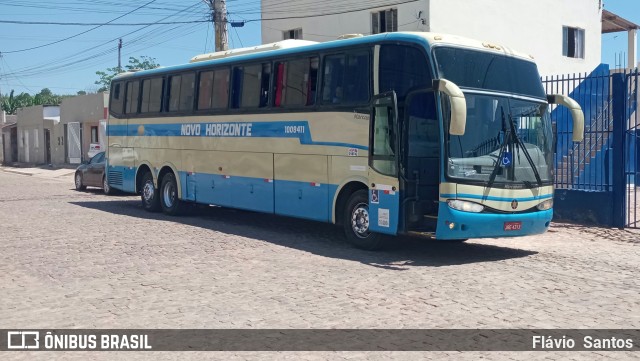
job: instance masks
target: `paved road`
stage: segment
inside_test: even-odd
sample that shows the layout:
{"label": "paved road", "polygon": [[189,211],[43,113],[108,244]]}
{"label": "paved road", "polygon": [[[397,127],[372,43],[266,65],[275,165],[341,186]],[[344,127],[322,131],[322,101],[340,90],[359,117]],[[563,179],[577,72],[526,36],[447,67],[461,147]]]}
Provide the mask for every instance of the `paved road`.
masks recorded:
{"label": "paved road", "polygon": [[[640,234],[628,231],[558,225],[545,235],[511,239],[476,240],[463,244],[446,244],[418,239],[402,239],[399,247],[379,253],[356,250],[342,242],[340,230],[330,225],[212,207],[180,219],[142,211],[137,197],[106,197],[97,191],[74,192],[71,176],[47,177],[27,176],[0,171],[0,327],[61,328],[640,328]],[[419,359],[423,357],[461,359],[495,358],[524,360],[545,357],[568,359],[603,359],[633,356],[629,354],[433,353],[370,353],[283,353],[267,355],[284,359],[365,358],[383,359],[390,358]],[[218,356],[227,359],[260,359],[263,353],[214,354],[138,353],[69,353],[57,355],[75,359],[100,358],[182,359]],[[0,358],[51,359],[50,353],[18,354],[1,355]]]}

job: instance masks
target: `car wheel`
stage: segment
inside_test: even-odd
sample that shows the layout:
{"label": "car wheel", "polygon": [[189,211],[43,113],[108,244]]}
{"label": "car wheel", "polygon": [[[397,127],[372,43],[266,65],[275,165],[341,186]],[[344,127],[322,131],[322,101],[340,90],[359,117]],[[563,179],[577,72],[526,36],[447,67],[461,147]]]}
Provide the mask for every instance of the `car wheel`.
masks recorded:
{"label": "car wheel", "polygon": [[358,248],[368,250],[377,250],[384,246],[385,242],[385,238],[383,235],[376,233],[370,231],[370,221],[368,201],[368,194],[367,190],[359,190],[352,194],[348,201],[344,210],[344,214],[343,225],[346,238],[349,243]]}
{"label": "car wheel", "polygon": [[82,173],[80,172],[76,172],[74,179],[75,185],[75,189],[79,191],[84,190],[87,188],[85,187],[87,186],[83,185],[83,180]]}
{"label": "car wheel", "polygon": [[157,212],[161,210],[160,204],[160,200],[159,193],[154,184],[152,175],[149,171],[143,177],[141,194],[141,198],[142,204],[144,209],[150,212]]}
{"label": "car wheel", "polygon": [[162,209],[164,213],[170,215],[174,216],[182,214],[183,203],[178,197],[178,191],[177,182],[175,177],[173,173],[168,173],[163,177],[160,189],[160,200]]}
{"label": "car wheel", "polygon": [[108,179],[107,179],[106,175],[104,175],[102,181],[104,195],[111,195],[115,192],[114,191],[110,186],[108,183]]}

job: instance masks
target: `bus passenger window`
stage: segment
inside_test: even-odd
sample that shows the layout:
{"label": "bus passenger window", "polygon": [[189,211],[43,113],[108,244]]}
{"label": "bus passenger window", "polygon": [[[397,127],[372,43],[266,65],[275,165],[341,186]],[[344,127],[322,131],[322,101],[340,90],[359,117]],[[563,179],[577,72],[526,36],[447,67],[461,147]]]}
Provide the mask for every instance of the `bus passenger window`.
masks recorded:
{"label": "bus passenger window", "polygon": [[213,92],[212,107],[214,109],[226,109],[228,105],[229,95],[229,91],[230,69],[226,68],[227,69],[223,69],[215,70],[214,73]]}
{"label": "bus passenger window", "polygon": [[432,81],[429,62],[419,49],[403,45],[382,45],[380,53],[379,82],[379,93],[387,92],[392,90],[396,92],[398,98],[404,98],[411,89],[422,88],[430,88],[432,85]]}
{"label": "bus passenger window", "polygon": [[322,99],[323,103],[339,104],[343,102],[343,96],[345,56],[341,55],[336,56],[326,56],[324,64],[324,71]]}
{"label": "bus passenger window", "polygon": [[318,65],[319,61],[318,57],[301,59],[289,61],[277,64],[274,106],[306,106],[315,104],[315,96],[317,84]]}
{"label": "bus passenger window", "polygon": [[322,96],[323,103],[328,104],[355,103],[363,103],[368,101],[369,97],[369,57],[368,53],[355,54],[330,56],[325,57],[324,80]]}
{"label": "bus passenger window", "polygon": [[139,81],[132,82],[128,82],[127,85],[126,105],[125,106],[127,114],[133,114],[138,112],[139,85]]}
{"label": "bus passenger window", "polygon": [[198,104],[197,109],[201,110],[204,109],[208,109],[212,108],[212,95],[213,87],[214,71],[201,72],[200,74],[198,90]]}
{"label": "bus passenger window", "polygon": [[153,79],[147,79],[143,81],[142,88],[141,113],[156,112],[161,112],[161,106],[162,96],[163,78],[155,78]]}
{"label": "bus passenger window", "polygon": [[169,111],[187,111],[192,109],[194,99],[195,81],[195,73],[188,73],[181,75],[170,77],[169,107]]}
{"label": "bus passenger window", "polygon": [[197,109],[201,110],[208,109],[226,109],[228,104],[229,96],[229,75],[230,73],[229,68],[203,72],[200,74],[199,85],[198,105]]}
{"label": "bus passenger window", "polygon": [[123,83],[119,82],[112,85],[111,94],[111,101],[110,105],[112,113],[117,114],[123,114],[124,97],[124,93],[123,89],[122,84]]}
{"label": "bus passenger window", "polygon": [[259,106],[261,96],[260,92],[261,88],[262,65],[251,65],[236,69],[242,72],[242,90],[240,102],[240,107],[245,108],[254,108]]}
{"label": "bus passenger window", "polygon": [[269,89],[271,74],[271,63],[263,63],[262,66],[261,82],[260,93],[260,102],[259,107],[264,107],[268,106],[269,102]]}

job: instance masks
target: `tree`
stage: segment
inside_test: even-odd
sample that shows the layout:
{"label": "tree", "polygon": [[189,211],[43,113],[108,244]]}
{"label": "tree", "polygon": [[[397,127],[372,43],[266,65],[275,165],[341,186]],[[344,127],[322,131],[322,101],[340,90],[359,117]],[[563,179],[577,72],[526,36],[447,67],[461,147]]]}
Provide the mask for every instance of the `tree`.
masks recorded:
{"label": "tree", "polygon": [[94,84],[102,86],[97,90],[100,92],[107,91],[113,78],[117,75],[125,71],[142,70],[154,69],[160,66],[156,61],[156,59],[151,57],[145,56],[141,56],[140,59],[133,57],[129,57],[129,61],[124,69],[116,67],[108,68],[104,71],[96,71],[96,75],[98,75],[99,79]]}
{"label": "tree", "polygon": [[33,96],[31,94],[23,92],[18,95],[14,95],[15,91],[12,89],[9,95],[0,96],[0,108],[10,114],[16,114],[17,109],[37,105],[59,105],[64,98],[70,97],[70,95],[62,95],[54,94],[49,88],[45,88]]}

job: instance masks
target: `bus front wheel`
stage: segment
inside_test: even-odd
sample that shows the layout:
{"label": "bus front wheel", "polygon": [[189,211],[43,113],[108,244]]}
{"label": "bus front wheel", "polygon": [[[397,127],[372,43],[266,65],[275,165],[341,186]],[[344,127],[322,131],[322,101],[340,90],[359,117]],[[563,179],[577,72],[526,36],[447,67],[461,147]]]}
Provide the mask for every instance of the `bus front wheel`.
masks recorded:
{"label": "bus front wheel", "polygon": [[161,183],[160,192],[160,200],[162,209],[164,213],[170,215],[175,216],[181,214],[182,202],[178,197],[178,191],[176,179],[173,173],[167,173],[163,178]]}
{"label": "bus front wheel", "polygon": [[368,203],[368,195],[367,190],[360,190],[353,193],[347,201],[344,213],[343,225],[347,241],[354,246],[361,249],[370,250],[376,250],[381,248],[384,244],[384,236],[370,231],[370,219]]}
{"label": "bus front wheel", "polygon": [[156,212],[160,210],[160,199],[159,193],[154,184],[152,175],[150,172],[146,172],[143,178],[141,193],[141,197],[143,208],[148,211],[152,212]]}

